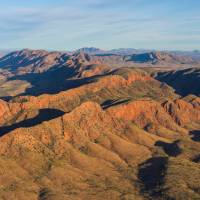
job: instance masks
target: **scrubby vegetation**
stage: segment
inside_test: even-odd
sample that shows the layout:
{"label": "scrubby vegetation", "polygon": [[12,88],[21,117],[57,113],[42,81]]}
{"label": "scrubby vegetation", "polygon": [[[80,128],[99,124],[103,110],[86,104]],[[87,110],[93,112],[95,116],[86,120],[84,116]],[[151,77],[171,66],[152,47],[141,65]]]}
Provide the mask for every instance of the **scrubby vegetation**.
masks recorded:
{"label": "scrubby vegetation", "polygon": [[[0,199],[19,200],[80,200],[84,199],[99,200],[105,199],[122,200],[143,200],[150,199],[167,200],[200,199],[200,169],[199,165],[200,157],[200,141],[199,137],[200,123],[200,99],[194,95],[183,98],[175,93],[173,89],[167,85],[155,80],[142,70],[133,68],[105,69],[100,73],[98,65],[88,67],[88,63],[83,62],[85,58],[81,54],[81,64],[78,59],[80,55],[71,58],[67,66],[63,65],[60,67],[75,67],[76,73],[71,77],[72,81],[82,81],[68,88],[62,87],[58,93],[59,78],[51,94],[45,94],[48,84],[41,87],[39,93],[43,91],[42,95],[37,96],[18,96],[7,102],[0,99]],[[95,73],[88,77],[81,77],[85,69]],[[41,65],[37,70],[48,71],[48,65]],[[70,58],[63,58],[64,63]],[[66,82],[66,77],[61,80]],[[33,89],[37,92],[37,86]]]}

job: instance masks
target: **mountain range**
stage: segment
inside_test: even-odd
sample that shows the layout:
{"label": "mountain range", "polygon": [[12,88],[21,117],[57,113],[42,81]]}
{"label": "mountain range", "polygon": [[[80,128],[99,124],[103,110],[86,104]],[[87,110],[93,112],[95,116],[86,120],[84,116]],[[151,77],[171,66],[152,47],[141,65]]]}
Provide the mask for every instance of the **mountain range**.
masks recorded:
{"label": "mountain range", "polygon": [[190,57],[173,55],[168,53],[160,52],[138,53],[139,54],[125,55],[103,54],[95,55],[86,53],[83,51],[78,51],[73,53],[59,52],[50,52],[42,50],[35,50],[23,49],[25,50],[12,52],[1,58],[0,59],[0,96],[9,98],[20,94],[29,95],[38,95],[44,93],[55,93],[84,84],[91,80],[95,76],[99,76],[108,73],[113,70],[123,67],[133,67],[150,69],[157,68],[166,71],[166,70],[192,67],[200,67],[200,63]]}
{"label": "mountain range", "polygon": [[19,200],[80,200],[84,199],[97,200],[107,199],[120,200],[169,200],[200,199],[200,87],[200,62],[196,58],[177,53],[128,49],[113,50],[109,52],[94,48],[84,48],[73,52],[50,52],[43,50],[34,50],[26,49],[9,53],[0,58],[0,199]]}
{"label": "mountain range", "polygon": [[[139,54],[152,52],[156,52],[156,50],[144,49],[125,48],[114,49],[108,50],[103,50],[98,48],[92,47],[84,47],[82,48],[71,52],[82,52],[94,55],[108,54],[120,55],[124,56],[126,55]],[[164,50],[160,52],[172,54],[179,56],[184,56],[189,57],[196,60],[200,60],[200,52],[199,50],[187,51],[174,51]]]}

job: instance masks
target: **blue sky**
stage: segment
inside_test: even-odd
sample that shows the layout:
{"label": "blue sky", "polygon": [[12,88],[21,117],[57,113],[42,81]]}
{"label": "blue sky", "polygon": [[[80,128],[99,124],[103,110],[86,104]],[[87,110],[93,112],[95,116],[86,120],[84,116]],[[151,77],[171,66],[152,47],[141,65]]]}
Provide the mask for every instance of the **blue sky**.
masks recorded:
{"label": "blue sky", "polygon": [[70,50],[87,46],[93,46],[105,49],[122,48],[135,48],[181,50],[187,50],[200,49],[200,0],[9,0],[5,1],[1,0],[0,3],[1,10],[0,15],[0,49],[19,49],[24,48],[58,50]]}

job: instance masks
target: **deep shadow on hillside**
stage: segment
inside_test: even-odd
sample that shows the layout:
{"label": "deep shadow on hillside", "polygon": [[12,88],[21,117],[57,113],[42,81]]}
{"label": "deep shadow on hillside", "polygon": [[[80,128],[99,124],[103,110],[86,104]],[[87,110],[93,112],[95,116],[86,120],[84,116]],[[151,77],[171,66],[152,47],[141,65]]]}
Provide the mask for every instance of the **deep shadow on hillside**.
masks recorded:
{"label": "deep shadow on hillside", "polygon": [[200,142],[200,130],[195,130],[193,131],[192,132],[191,130],[190,135],[192,135],[192,140],[196,142]]}
{"label": "deep shadow on hillside", "polygon": [[186,96],[190,94],[194,94],[195,95],[200,96],[200,86],[199,88],[200,82],[200,69],[196,68],[191,68],[187,69],[181,70],[166,72],[159,72],[156,76],[155,78],[160,81],[163,82],[164,82],[171,86],[175,89],[176,93],[180,94],[182,96]]}
{"label": "deep shadow on hillside", "polygon": [[70,89],[78,87],[82,85],[90,83],[94,81],[94,79],[98,76],[92,76],[94,77],[76,79],[72,78],[78,73],[73,69],[66,67],[62,67],[55,70],[49,71],[41,74],[35,73],[25,74],[27,75],[14,76],[13,78],[9,79],[11,81],[16,80],[20,80],[29,82],[32,86],[32,87],[26,89],[26,91],[22,94],[19,95],[30,95],[37,96],[45,93],[48,94],[54,94]]}
{"label": "deep shadow on hillside", "polygon": [[42,109],[38,111],[40,112],[39,113],[36,117],[29,119],[23,121],[9,126],[6,126],[0,127],[0,137],[18,128],[26,128],[34,126],[39,124],[45,121],[48,121],[54,119],[63,115],[64,115],[64,112],[60,110],[54,109]]}
{"label": "deep shadow on hillside", "polygon": [[165,173],[168,160],[166,157],[155,157],[149,159],[144,163],[140,165],[138,177],[142,184],[142,188],[141,191],[142,193],[146,193],[147,192],[153,198],[159,198],[162,192],[161,187]]}
{"label": "deep shadow on hillside", "polygon": [[161,141],[157,141],[155,144],[155,146],[157,146],[161,147],[168,156],[172,156],[175,157],[181,154],[182,151],[181,150],[179,146],[179,140],[176,141],[172,142],[174,143],[168,143]]}
{"label": "deep shadow on hillside", "polygon": [[115,100],[107,100],[101,104],[102,108],[105,109],[109,108],[110,107],[119,105],[125,103],[127,103],[131,100],[129,99],[119,99]]}

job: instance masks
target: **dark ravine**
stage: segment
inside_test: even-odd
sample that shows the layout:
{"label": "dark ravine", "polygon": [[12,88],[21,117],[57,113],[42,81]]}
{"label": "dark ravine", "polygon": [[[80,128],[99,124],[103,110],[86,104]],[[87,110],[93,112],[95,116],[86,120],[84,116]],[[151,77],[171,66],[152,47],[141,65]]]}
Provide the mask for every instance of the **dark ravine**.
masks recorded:
{"label": "dark ravine", "polygon": [[183,96],[187,96],[187,95],[191,94],[195,95],[200,96],[200,87],[199,89],[200,81],[200,69],[198,68],[187,68],[189,69],[180,70],[165,72],[160,72],[154,77],[158,80],[166,83],[174,88],[177,93]]}

